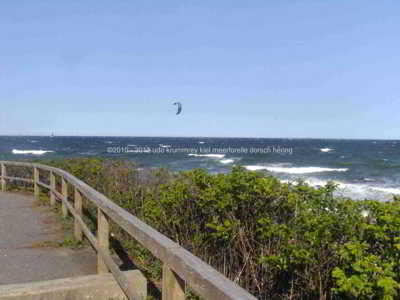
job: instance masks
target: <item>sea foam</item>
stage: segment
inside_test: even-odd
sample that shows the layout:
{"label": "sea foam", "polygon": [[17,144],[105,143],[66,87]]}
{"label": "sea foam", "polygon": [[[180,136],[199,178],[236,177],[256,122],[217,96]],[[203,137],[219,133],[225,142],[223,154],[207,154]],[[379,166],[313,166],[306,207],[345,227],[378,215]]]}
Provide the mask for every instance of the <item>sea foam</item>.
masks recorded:
{"label": "sea foam", "polygon": [[207,157],[212,158],[221,159],[225,157],[225,154],[196,154],[190,153],[192,154],[188,154],[189,156],[200,157]]}
{"label": "sea foam", "polygon": [[398,188],[392,188],[376,187],[372,187],[373,190],[381,192],[388,194],[400,194],[400,189]]}
{"label": "sea foam", "polygon": [[47,153],[51,153],[55,151],[41,150],[23,150],[13,149],[12,152],[13,154],[20,155],[30,155],[28,154],[35,155],[43,155]]}
{"label": "sea foam", "polygon": [[[368,184],[352,183],[348,183],[340,181],[331,181],[336,184],[337,184],[338,188],[335,193],[336,195],[350,197],[356,199],[380,199],[385,200],[390,199],[393,194],[400,195],[400,188],[384,187],[376,186]],[[317,187],[324,186],[329,182],[327,181],[314,178],[310,178],[304,181],[309,185],[313,187]]]}
{"label": "sea foam", "polygon": [[345,172],[349,170],[346,168],[334,168],[312,167],[288,167],[266,166],[246,166],[244,167],[248,170],[254,171],[261,170],[266,170],[272,172],[278,173],[297,174],[321,173],[324,172]]}
{"label": "sea foam", "polygon": [[[338,186],[335,192],[334,191],[335,196],[342,196],[360,200],[367,199],[376,199],[384,201],[392,199],[393,194],[400,195],[400,188],[380,187],[367,184],[353,183],[349,183],[333,180],[329,180]],[[304,180],[305,183],[312,187],[317,188],[323,187],[327,185],[329,181],[316,178],[309,178]],[[299,183],[297,179],[280,179],[281,183],[291,184],[295,186]]]}
{"label": "sea foam", "polygon": [[219,161],[221,162],[219,163],[225,164],[229,164],[234,162],[234,160],[232,159],[224,159]]}

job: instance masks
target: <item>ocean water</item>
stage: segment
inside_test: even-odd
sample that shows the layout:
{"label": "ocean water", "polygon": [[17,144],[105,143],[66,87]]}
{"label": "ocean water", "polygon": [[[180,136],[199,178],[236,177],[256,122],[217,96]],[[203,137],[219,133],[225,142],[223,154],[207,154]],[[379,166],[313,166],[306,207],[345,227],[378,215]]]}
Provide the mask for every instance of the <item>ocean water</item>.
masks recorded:
{"label": "ocean water", "polygon": [[48,137],[4,136],[0,138],[0,160],[24,160],[81,157],[94,157],[125,158],[136,162],[139,168],[165,167],[174,171],[186,170],[194,168],[204,168],[213,173],[229,172],[233,166],[240,165],[249,170],[255,170],[273,175],[285,181],[304,180],[312,186],[324,185],[329,181],[334,181],[340,186],[336,194],[357,199],[378,199],[383,201],[392,199],[393,194],[400,194],[400,141],[390,140],[343,140],[321,139],[274,139],[252,138],[198,138],[134,137]]}

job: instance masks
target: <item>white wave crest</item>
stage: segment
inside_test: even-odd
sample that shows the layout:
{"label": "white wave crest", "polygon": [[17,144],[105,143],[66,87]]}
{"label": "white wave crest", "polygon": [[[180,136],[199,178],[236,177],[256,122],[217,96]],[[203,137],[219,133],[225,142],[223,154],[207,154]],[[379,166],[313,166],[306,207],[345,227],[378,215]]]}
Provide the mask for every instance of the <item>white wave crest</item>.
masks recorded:
{"label": "white wave crest", "polygon": [[13,149],[12,152],[13,154],[18,155],[27,155],[31,154],[32,155],[43,155],[47,153],[51,153],[55,151],[43,150],[23,150]]}
{"label": "white wave crest", "polygon": [[349,197],[355,199],[374,199],[386,201],[392,199],[393,194],[400,195],[400,189],[398,188],[386,187],[382,187],[365,184],[348,183],[340,182],[336,182],[338,185],[338,189],[335,194],[337,195]]}
{"label": "white wave crest", "polygon": [[83,155],[97,155],[97,152],[94,152],[88,151],[86,152],[81,152],[78,154]]}
{"label": "white wave crest", "polygon": [[388,194],[400,194],[400,188],[392,188],[376,187],[372,187],[371,189],[381,192]]}
{"label": "white wave crest", "polygon": [[312,178],[305,180],[305,184],[306,182],[309,186],[314,187],[319,187],[326,186],[328,182],[328,181],[323,180],[315,178]]}
{"label": "white wave crest", "polygon": [[334,151],[334,149],[330,148],[321,148],[320,151],[323,152],[327,153],[328,152]]}
{"label": "white wave crest", "polygon": [[225,157],[225,154],[195,154],[191,153],[193,154],[188,154],[189,156],[200,157],[207,157],[212,158],[221,159]]}
{"label": "white wave crest", "polygon": [[229,164],[234,162],[234,159],[224,159],[219,161],[221,162],[219,163],[225,164]]}
{"label": "white wave crest", "polygon": [[362,179],[365,181],[368,182],[373,182],[376,180],[369,178],[366,177]]}
{"label": "white wave crest", "polygon": [[296,174],[322,173],[323,172],[345,172],[349,170],[346,168],[334,168],[312,167],[288,167],[266,166],[246,166],[244,167],[248,170],[254,171],[261,170],[267,170],[271,172],[279,173]]}
{"label": "white wave crest", "polygon": [[254,166],[248,165],[250,166],[245,166],[246,169],[251,171],[266,170],[267,170],[268,167],[262,166]]}
{"label": "white wave crest", "polygon": [[[357,199],[361,200],[366,199],[375,199],[385,201],[392,199],[393,194],[400,195],[400,188],[390,187],[377,186],[366,184],[354,183],[350,183],[334,180],[329,180],[338,186],[338,187],[335,193],[336,196],[340,196],[349,197],[353,199]],[[327,185],[328,181],[317,178],[307,178],[304,182],[310,186],[316,188],[323,187]],[[297,179],[281,179],[280,181],[283,183],[289,183],[293,185],[297,185],[298,183]]]}
{"label": "white wave crest", "polygon": [[[372,199],[381,199],[385,200],[390,199],[392,194],[400,194],[400,188],[384,187],[375,186],[367,184],[353,183],[349,183],[338,181],[332,181],[339,186],[337,192],[336,190],[336,195],[347,196],[356,199],[363,199],[367,198]],[[305,182],[313,187],[324,186],[327,184],[327,181],[316,179],[310,179]]]}

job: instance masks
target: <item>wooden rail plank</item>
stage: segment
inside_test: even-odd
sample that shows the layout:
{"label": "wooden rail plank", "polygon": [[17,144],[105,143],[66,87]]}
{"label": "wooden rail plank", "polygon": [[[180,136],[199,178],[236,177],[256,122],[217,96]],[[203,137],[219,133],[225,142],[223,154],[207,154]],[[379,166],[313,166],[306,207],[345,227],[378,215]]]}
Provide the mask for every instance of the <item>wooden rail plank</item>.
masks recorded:
{"label": "wooden rail plank", "polygon": [[185,282],[173,271],[165,264],[164,263],[163,270],[163,276],[162,281],[163,279],[162,294],[162,300],[184,300],[185,298]]}
{"label": "wooden rail plank", "polygon": [[4,163],[1,163],[1,188],[3,192],[6,191],[6,178],[7,174],[6,171],[6,167]]}
{"label": "wooden rail plank", "polygon": [[34,182],[33,179],[27,178],[12,177],[10,176],[6,176],[2,177],[6,180],[13,181],[19,181],[29,183],[33,184],[32,183]]}
{"label": "wooden rail plank", "polygon": [[[109,223],[106,216],[100,208],[98,208],[97,217],[98,222],[97,233],[98,249],[102,249],[104,252],[108,253],[109,251]],[[98,274],[108,273],[109,271],[106,264],[102,258],[101,256],[98,256],[97,268]]]}
{"label": "wooden rail plank", "polygon": [[77,221],[81,227],[82,230],[85,236],[89,241],[96,251],[97,251],[97,247],[98,243],[97,244],[97,239],[87,226],[86,224],[81,217],[70,203],[64,199],[64,198],[61,193],[56,192],[55,195],[56,197],[65,202],[65,205],[71,214]]}
{"label": "wooden rail plank", "polygon": [[37,182],[38,185],[43,187],[49,190],[51,190],[51,186],[48,185],[44,183],[39,181],[40,182]]}
{"label": "wooden rail plank", "polygon": [[62,206],[62,213],[63,217],[67,217],[68,215],[68,209],[66,208],[65,201],[68,202],[68,184],[64,177],[62,177],[62,193],[63,197]]}
{"label": "wooden rail plank", "polygon": [[40,195],[40,191],[39,186],[38,184],[40,175],[39,173],[39,169],[36,167],[34,167],[33,179],[34,187],[34,196],[36,200],[39,200]]}
{"label": "wooden rail plank", "polygon": [[[81,217],[83,216],[82,207],[82,196],[78,189],[75,186],[74,193],[74,206],[76,213],[77,214]],[[74,235],[76,240],[78,241],[82,241],[82,229],[79,223],[75,217],[74,226]]]}
{"label": "wooden rail plank", "polygon": [[50,175],[50,205],[53,206],[56,204],[56,200],[54,192],[56,189],[56,180],[55,175],[51,170]]}

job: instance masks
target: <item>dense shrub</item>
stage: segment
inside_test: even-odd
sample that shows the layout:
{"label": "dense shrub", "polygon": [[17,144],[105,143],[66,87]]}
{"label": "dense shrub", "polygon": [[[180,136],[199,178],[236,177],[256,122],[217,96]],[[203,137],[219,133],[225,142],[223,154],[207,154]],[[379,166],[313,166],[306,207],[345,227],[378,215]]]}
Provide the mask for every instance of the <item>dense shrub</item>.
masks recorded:
{"label": "dense shrub", "polygon": [[[274,177],[236,167],[228,174],[211,175],[207,171],[199,169],[173,174],[163,169],[138,171],[132,163],[124,161],[113,161],[98,159],[79,159],[47,162],[70,172],[109,197],[117,203],[213,266],[261,299],[400,299],[400,199],[396,198],[391,202],[367,201],[354,201],[350,199],[333,197],[336,186],[332,184],[316,189],[301,183],[294,185],[282,183]],[[148,253],[137,245],[130,247],[133,256],[147,257]],[[119,231],[118,236],[124,241],[128,237]],[[142,263],[155,263],[149,259],[143,259]]]}

